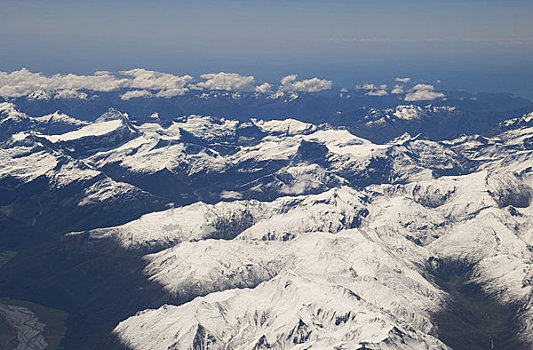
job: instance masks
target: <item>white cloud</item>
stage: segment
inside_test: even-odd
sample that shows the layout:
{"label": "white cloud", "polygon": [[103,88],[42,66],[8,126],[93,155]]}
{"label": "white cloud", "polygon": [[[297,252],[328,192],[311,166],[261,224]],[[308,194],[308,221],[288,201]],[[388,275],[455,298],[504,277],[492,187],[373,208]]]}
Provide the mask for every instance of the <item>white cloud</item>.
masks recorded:
{"label": "white cloud", "polygon": [[281,85],[288,85],[292,82],[296,80],[297,76],[296,74],[292,74],[292,75],[285,76],[285,77],[281,79]]}
{"label": "white cloud", "polygon": [[433,90],[434,88],[434,86],[429,84],[417,84],[411,89],[416,90]]}
{"label": "white cloud", "polygon": [[111,75],[113,74],[109,71],[105,71],[104,70],[100,71],[95,71],[94,75],[98,75],[96,76],[103,75]]}
{"label": "white cloud", "polygon": [[190,75],[178,76],[172,74],[146,70],[144,69],[138,68],[120,72],[121,75],[132,77],[128,82],[127,86],[132,88],[148,90],[160,90],[161,96],[164,97],[172,97],[178,95],[182,95],[189,90],[185,87],[193,78]]}
{"label": "white cloud", "polygon": [[[159,91],[157,96],[170,97],[182,94],[189,90],[185,87],[193,78],[188,75],[181,76],[142,69],[135,69],[120,72],[118,76],[106,71],[97,71],[92,75],[58,74],[47,76],[40,73],[33,73],[24,68],[10,73],[0,71],[0,97],[19,97],[29,95],[33,98],[43,98],[51,96],[58,98],[87,98],[87,94],[78,90],[107,92],[125,88]],[[129,96],[134,96],[140,92],[135,92]]]}
{"label": "white cloud", "polygon": [[394,89],[392,89],[391,94],[397,94],[395,95],[402,94],[404,93],[404,90],[402,86],[400,85],[395,85]]}
{"label": "white cloud", "polygon": [[369,91],[364,95],[371,96],[383,96],[388,95],[388,94],[387,90],[386,92],[387,86],[386,84],[376,85],[372,83],[368,83],[361,86],[360,85],[356,86],[357,89],[361,89]]}
{"label": "white cloud", "polygon": [[12,73],[0,72],[0,96],[5,97],[19,97],[27,95],[40,90],[46,92],[59,92],[60,96],[67,95],[66,91],[76,91],[82,89],[96,91],[110,91],[118,89],[127,85],[128,79],[119,79],[107,72],[101,72],[97,75],[56,74],[51,76],[45,76],[40,73],[33,73],[22,67],[21,70],[10,72]]}
{"label": "white cloud", "polygon": [[55,93],[54,98],[59,99],[87,99],[88,96],[87,93],[78,91],[74,89],[67,89],[63,90],[60,90]]}
{"label": "white cloud", "polygon": [[254,83],[254,76],[242,76],[236,73],[227,73],[222,72],[218,73],[201,74],[201,78],[206,79],[206,81],[195,84],[200,88],[204,88],[210,90],[223,90],[230,91],[241,90],[250,91],[255,90]]}
{"label": "white cloud", "polygon": [[296,81],[297,75],[295,74],[289,75],[281,79],[281,85],[279,88],[280,91],[289,91],[312,92],[316,92],[324,90],[329,90],[332,86],[332,81],[317,78],[317,77],[300,81]]}
{"label": "white cloud", "polygon": [[362,87],[362,89],[367,90],[373,90],[377,89],[377,86],[373,84],[369,83],[368,84],[364,84]]}
{"label": "white cloud", "polygon": [[176,88],[172,89],[167,89],[161,90],[155,94],[156,97],[171,98],[177,96],[183,95],[184,93],[188,91],[188,89],[186,88]]}
{"label": "white cloud", "polygon": [[407,93],[405,97],[405,101],[414,101],[433,100],[439,98],[444,98],[445,96],[443,93],[434,91],[434,86],[427,84],[417,84]]}
{"label": "white cloud", "polygon": [[269,93],[271,91],[272,87],[273,86],[269,83],[266,82],[256,87],[256,92],[263,93]]}
{"label": "white cloud", "polygon": [[[272,85],[268,82],[255,87],[254,76],[242,76],[236,73],[216,73],[202,74],[201,78],[206,80],[193,84],[193,78],[189,75],[181,76],[138,68],[120,72],[115,74],[107,71],[97,71],[92,75],[58,74],[47,76],[40,73],[35,73],[24,68],[20,70],[11,72],[0,72],[0,97],[11,98],[26,96],[33,99],[68,98],[87,99],[91,92],[106,92],[122,90],[121,98],[125,100],[133,98],[152,96],[157,97],[169,98],[183,94],[192,89],[224,90],[229,91],[255,91],[261,93],[272,93]],[[296,75],[289,75],[281,80],[279,92],[313,92],[331,89],[332,81],[315,78],[298,81]]]}
{"label": "white cloud", "polygon": [[121,95],[120,98],[123,100],[129,100],[133,98],[150,97],[152,96],[152,93],[150,91],[146,90],[130,90]]}
{"label": "white cloud", "polygon": [[383,96],[388,95],[388,92],[386,90],[382,89],[377,89],[379,90],[371,90],[364,95],[373,96]]}
{"label": "white cloud", "polygon": [[403,77],[405,78],[400,77],[396,77],[395,80],[397,82],[406,83],[410,82],[411,79],[408,77]]}

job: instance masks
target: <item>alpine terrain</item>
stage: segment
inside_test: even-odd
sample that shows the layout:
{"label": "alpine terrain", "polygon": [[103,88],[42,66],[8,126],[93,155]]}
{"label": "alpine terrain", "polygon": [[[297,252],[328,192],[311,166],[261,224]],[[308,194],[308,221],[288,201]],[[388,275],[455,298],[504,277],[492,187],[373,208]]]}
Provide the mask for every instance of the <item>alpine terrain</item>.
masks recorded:
{"label": "alpine terrain", "polygon": [[[201,83],[189,76],[172,78],[145,70],[132,70],[121,79],[104,72],[93,77],[95,86],[103,79],[117,86],[107,89],[69,85],[70,90],[43,87],[0,90],[0,298],[0,319],[0,330],[10,338],[0,345],[15,349],[44,349],[52,344],[59,349],[533,349],[533,102],[508,95],[441,91],[428,84],[385,86],[370,85],[350,90],[336,88],[317,78],[299,81],[294,75],[284,78],[278,87],[240,80],[239,75],[207,75]],[[45,313],[29,306],[11,306],[8,300],[21,300],[67,313],[63,333],[53,338]]]}

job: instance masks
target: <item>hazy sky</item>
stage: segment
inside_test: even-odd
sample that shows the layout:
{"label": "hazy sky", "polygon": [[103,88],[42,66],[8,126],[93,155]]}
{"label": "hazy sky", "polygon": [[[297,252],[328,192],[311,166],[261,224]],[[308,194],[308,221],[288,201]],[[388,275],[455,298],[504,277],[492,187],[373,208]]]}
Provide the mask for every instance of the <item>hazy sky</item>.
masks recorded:
{"label": "hazy sky", "polygon": [[102,70],[114,71],[139,67],[175,73],[198,74],[208,72],[228,71],[255,75],[257,80],[274,80],[291,73],[298,73],[303,77],[317,76],[334,80],[335,84],[349,87],[365,82],[387,82],[399,75],[431,81],[442,80],[442,88],[462,88],[475,91],[507,91],[533,97],[533,0],[490,1],[472,0],[434,0],[315,1],[280,0],[180,1],[137,0],[109,1],[2,0],[0,6],[0,70],[9,71],[23,67],[47,73],[67,72],[86,73]]}

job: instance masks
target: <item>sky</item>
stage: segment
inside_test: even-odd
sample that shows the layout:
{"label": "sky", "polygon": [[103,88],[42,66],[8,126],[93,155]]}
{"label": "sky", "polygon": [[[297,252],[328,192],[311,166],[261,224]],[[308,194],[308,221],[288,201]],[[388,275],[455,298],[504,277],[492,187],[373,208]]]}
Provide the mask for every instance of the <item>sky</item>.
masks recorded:
{"label": "sky", "polygon": [[429,1],[425,0],[324,1],[310,0],[240,0],[216,1],[118,0],[112,1],[2,0],[0,15],[0,71],[11,71],[25,67],[31,71],[47,73],[90,73],[100,70],[118,71],[140,67],[165,72],[198,76],[203,73],[225,71],[255,76],[257,81],[274,81],[294,72],[301,77],[319,77],[333,80],[334,84],[348,88],[365,82],[388,83],[397,76],[409,76],[420,81],[435,82],[440,79],[441,89],[464,89],[469,91],[508,92],[533,99],[533,1],[519,0],[498,1],[464,0]]}

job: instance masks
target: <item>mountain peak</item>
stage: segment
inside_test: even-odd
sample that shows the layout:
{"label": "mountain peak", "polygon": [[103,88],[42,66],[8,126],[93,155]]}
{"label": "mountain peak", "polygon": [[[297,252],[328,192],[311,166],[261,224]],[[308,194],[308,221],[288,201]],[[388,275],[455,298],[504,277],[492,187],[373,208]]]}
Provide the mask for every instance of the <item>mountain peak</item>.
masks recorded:
{"label": "mountain peak", "polygon": [[116,109],[112,107],[108,109],[108,110],[95,120],[95,123],[108,122],[108,121],[119,120],[129,121],[129,117],[127,113],[123,113]]}

